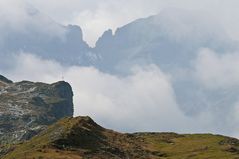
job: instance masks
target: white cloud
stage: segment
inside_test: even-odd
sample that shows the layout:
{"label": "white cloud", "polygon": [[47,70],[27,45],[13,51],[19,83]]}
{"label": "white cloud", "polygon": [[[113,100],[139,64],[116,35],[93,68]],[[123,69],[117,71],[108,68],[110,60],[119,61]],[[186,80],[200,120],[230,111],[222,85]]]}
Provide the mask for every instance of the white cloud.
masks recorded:
{"label": "white cloud", "polygon": [[[156,131],[199,132],[231,132],[231,134],[237,131],[235,127],[238,123],[236,116],[238,113],[238,107],[235,103],[228,105],[224,103],[217,107],[215,105],[209,106],[192,107],[197,110],[202,109],[197,116],[187,117],[182,113],[177,104],[174,97],[174,91],[169,77],[156,66],[139,67],[133,70],[130,75],[124,77],[120,77],[101,72],[95,68],[91,67],[78,67],[74,66],[68,67],[62,66],[57,62],[41,59],[30,54],[21,53],[10,61],[11,68],[0,70],[14,80],[22,80],[24,79],[36,81],[53,82],[60,80],[62,75],[72,84],[75,94],[75,102],[76,110],[75,115],[89,115],[94,117],[97,121],[110,128],[141,131],[146,130]],[[20,1],[12,0],[8,1],[0,0],[0,33],[5,33],[6,28],[12,31],[26,31],[31,28],[36,28],[42,33],[57,35],[62,32],[61,28],[51,23],[50,19],[41,17],[41,15],[31,16],[35,11],[29,8],[28,2],[56,20],[64,24],[71,23],[75,23],[81,25],[85,33],[85,39],[93,44],[100,34],[108,28],[116,28],[135,19],[155,14],[165,8],[171,7],[191,9],[198,9],[198,17],[202,22],[199,27],[193,19],[184,19],[185,15],[179,16],[181,19],[174,18],[173,13],[170,20],[166,18],[162,25],[165,25],[166,33],[179,41],[186,36],[189,42],[187,45],[191,46],[193,38],[205,42],[204,35],[210,39],[211,36],[227,41],[229,37],[225,37],[220,28],[220,22],[226,30],[234,39],[238,39],[239,35],[238,29],[239,23],[235,22],[238,14],[237,7],[238,1],[205,0],[201,1],[181,0],[183,1],[170,0],[166,1],[162,0],[133,0],[129,1],[123,0],[117,1],[105,0],[91,0],[87,1],[79,0],[63,0],[60,2],[57,0],[24,0]],[[203,49],[195,62],[195,78],[202,84],[202,89],[232,89],[239,86],[239,71],[238,67],[239,57],[237,52],[227,53],[223,56],[218,52],[207,49]],[[221,46],[214,46],[219,50],[228,49],[224,42]],[[218,20],[218,23],[211,23],[211,18],[207,19],[209,13],[213,18]],[[226,115],[222,120],[221,115]],[[0,59],[3,63],[6,59]],[[184,76],[181,78],[189,78]],[[222,126],[225,122],[225,127]],[[220,125],[216,124],[224,123]]]}
{"label": "white cloud", "polygon": [[26,4],[21,1],[17,1],[11,0],[8,1],[0,0],[0,11],[1,27],[4,27],[4,25],[9,25],[6,27],[11,27],[15,29],[22,29],[22,24],[26,23],[28,18],[27,18],[28,16],[26,12],[25,13]]}
{"label": "white cloud", "polygon": [[[126,77],[118,77],[111,75],[102,73],[93,68],[71,68],[66,75],[72,83],[73,87],[78,88],[78,97],[77,95],[74,102],[79,103],[79,111],[76,112],[77,115],[84,114],[88,114],[91,116],[101,119],[103,125],[107,124],[110,128],[114,125],[114,128],[126,130],[162,130],[167,131],[178,130],[179,127],[176,123],[180,122],[181,127],[182,126],[184,118],[175,101],[173,91],[167,77],[155,66],[149,66],[149,68],[138,68],[130,75]],[[174,118],[167,117],[170,113]],[[72,81],[72,79],[77,79],[76,81]]]}
{"label": "white cloud", "polygon": [[[93,67],[81,67],[77,66],[65,67],[56,62],[42,59],[33,55],[24,53],[20,53],[11,60],[14,64],[10,67],[8,69],[0,70],[6,76],[16,81],[24,80],[41,81],[50,83],[58,81],[62,79],[62,75],[64,75],[64,79],[72,85],[74,93],[75,116],[82,115],[88,115],[92,117],[100,124],[108,128],[115,129],[121,131],[170,131],[184,133],[200,132],[203,133],[207,132],[216,133],[222,132],[230,135],[234,133],[234,128],[225,131],[225,129],[214,125],[220,120],[214,116],[214,112],[206,109],[199,115],[190,117],[185,116],[175,100],[174,91],[170,81],[170,77],[161,71],[157,66],[153,65],[142,67],[134,67],[130,75],[122,77],[101,72]],[[232,124],[236,124],[237,120],[233,118]]]}
{"label": "white cloud", "polygon": [[238,1],[234,0],[229,1],[223,0],[204,0],[200,1],[180,0],[182,1],[174,0],[121,0],[117,1],[107,0],[61,0],[61,2],[54,0],[7,0],[9,1],[0,0],[0,17],[1,21],[0,26],[1,28],[4,23],[15,29],[26,29],[25,27],[30,21],[32,25],[38,26],[38,29],[52,33],[57,33],[58,34],[62,32],[62,28],[51,23],[50,20],[39,15],[33,17],[29,16],[29,12],[35,12],[31,7],[35,7],[45,14],[49,16],[58,22],[64,24],[76,24],[82,27],[84,34],[84,38],[89,44],[93,46],[100,35],[106,30],[110,28],[114,30],[119,27],[124,25],[136,19],[159,13],[164,9],[171,8],[179,8],[193,10],[198,10],[200,14],[214,16],[226,29],[226,30],[233,38],[238,39],[239,32],[238,30],[239,24],[236,20],[238,17]]}
{"label": "white cloud", "polygon": [[33,0],[29,1],[29,2],[58,21],[67,24],[77,24],[81,26],[84,32],[84,38],[89,44],[93,46],[101,34],[108,29],[111,28],[114,30],[118,27],[123,25],[136,19],[148,16],[159,12],[157,0],[150,0],[150,2],[143,0],[130,0],[132,1],[124,0],[117,1],[107,0],[91,0],[87,1],[81,0],[62,0],[60,4],[57,0],[51,0],[47,1],[47,6],[45,1]]}
{"label": "white cloud", "polygon": [[238,17],[238,9],[237,7],[239,4],[237,0],[203,0],[199,1],[185,0],[122,0],[115,1],[109,0],[61,0],[60,4],[58,0],[50,0],[46,1],[42,0],[25,0],[27,1],[48,15],[52,17],[57,21],[66,24],[70,23],[79,25],[83,28],[84,34],[84,38],[90,45],[94,45],[99,36],[106,30],[110,28],[114,30],[118,27],[130,22],[136,19],[149,16],[161,12],[161,10],[169,8],[177,8],[193,10],[197,10],[203,15],[207,15],[214,16],[226,29],[226,30],[233,38],[238,39],[239,32],[237,28],[239,27],[239,22],[235,21]]}
{"label": "white cloud", "polygon": [[[36,81],[40,78],[42,81],[49,82],[61,80],[63,71],[64,71],[63,67],[58,63],[53,61],[47,60],[43,60],[39,58],[34,55],[28,53],[20,53],[12,56],[14,57],[10,58],[12,60],[8,60],[8,63],[11,63],[12,65],[6,69],[0,71],[3,72],[10,73],[11,78],[14,80],[20,80],[29,79],[35,81]],[[0,60],[4,60],[6,59],[2,59]]]}
{"label": "white cloud", "polygon": [[[228,130],[233,129],[230,134],[230,135],[238,137],[239,135],[237,126],[239,123],[238,112],[239,114],[239,100],[238,96],[239,80],[239,52],[227,52],[221,53],[207,48],[203,48],[199,53],[197,59],[193,63],[195,70],[194,74],[195,80],[199,82],[202,89],[207,89],[206,94],[208,98],[207,102],[209,103],[209,108],[212,113],[213,111],[214,120],[217,120],[217,123],[221,123]],[[211,96],[212,100],[209,100]]]}
{"label": "white cloud", "polygon": [[184,124],[185,118],[183,114],[178,108],[174,98],[174,94],[168,77],[157,67],[152,65],[145,68],[136,67],[129,76],[123,77],[119,77],[101,72],[92,67],[83,67],[73,66],[65,69],[56,62],[41,59],[33,55],[21,53],[15,57],[15,64],[11,69],[5,70],[6,74],[14,80],[27,80],[53,82],[61,80],[62,73],[66,81],[69,81],[74,89],[75,115],[89,115],[93,117],[104,125],[113,128],[130,131],[142,130],[174,131],[179,130]]}
{"label": "white cloud", "polygon": [[197,79],[205,86],[208,88],[213,89],[232,88],[236,86],[239,86],[239,53],[235,52],[231,53],[225,53],[221,54],[209,49],[204,49],[202,50],[201,50],[195,64],[196,74]]}
{"label": "white cloud", "polygon": [[20,1],[12,0],[4,1],[6,0],[0,0],[0,27],[1,39],[6,38],[8,38],[9,34],[14,33],[21,33],[19,34],[27,33],[31,31],[34,32],[34,31],[41,34],[46,34],[49,36],[57,36],[62,37],[65,33],[65,29],[61,26],[54,22],[47,16],[45,16],[24,0]]}

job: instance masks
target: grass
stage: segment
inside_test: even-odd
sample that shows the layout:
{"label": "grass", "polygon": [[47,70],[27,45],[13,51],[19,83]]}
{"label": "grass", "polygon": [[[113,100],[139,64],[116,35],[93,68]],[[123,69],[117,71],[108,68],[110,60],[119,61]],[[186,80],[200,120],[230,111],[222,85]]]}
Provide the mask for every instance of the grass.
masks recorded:
{"label": "grass", "polygon": [[170,142],[166,142],[160,138],[160,135],[158,136],[151,135],[145,136],[145,138],[148,144],[148,148],[155,151],[159,150],[167,155],[168,156],[164,158],[171,159],[211,159],[234,159],[239,158],[239,156],[238,152],[231,152],[227,151],[228,148],[233,146],[228,144],[220,145],[221,141],[226,140],[226,137],[221,136],[217,135],[205,134],[195,134],[191,135],[187,134],[189,135],[184,135],[181,137],[174,138],[170,139]]}
{"label": "grass", "polygon": [[[15,149],[2,159],[73,159],[90,158],[94,159],[117,158],[125,158],[136,159],[140,158],[145,159],[239,159],[239,142],[238,140],[218,135],[206,134],[190,134],[180,135],[173,133],[147,133],[125,134],[119,133],[102,128],[95,123],[88,117],[80,117],[76,118],[66,118],[51,126],[45,131],[31,140],[25,143],[17,145]],[[62,147],[60,144],[68,143]]]}

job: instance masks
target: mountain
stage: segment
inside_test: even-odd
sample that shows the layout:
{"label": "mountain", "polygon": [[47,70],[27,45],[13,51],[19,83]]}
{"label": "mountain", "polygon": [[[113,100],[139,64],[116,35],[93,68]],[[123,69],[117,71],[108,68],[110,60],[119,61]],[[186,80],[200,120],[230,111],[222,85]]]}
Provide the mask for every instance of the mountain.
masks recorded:
{"label": "mountain", "polygon": [[[31,6],[26,6],[22,11],[25,16],[21,22],[16,22],[16,25],[10,25],[14,22],[11,22],[12,19],[8,19],[0,24],[0,32],[2,35],[0,39],[0,58],[5,59],[0,65],[3,67],[8,64],[6,63],[6,59],[11,59],[15,54],[22,53],[29,53],[34,54],[46,59],[49,59],[60,62],[61,64],[68,65],[89,65],[92,61],[88,60],[92,60],[90,52],[90,48],[86,42],[83,39],[82,31],[80,27],[75,25],[70,25],[64,26],[56,22],[36,9]],[[12,18],[16,21],[16,16]],[[28,19],[25,21],[23,20]]]}
{"label": "mountain", "polygon": [[[170,78],[170,84],[172,85],[177,105],[180,109],[187,117],[207,119],[211,121],[204,121],[211,124],[205,126],[208,130],[225,134],[232,134],[232,132],[238,124],[238,120],[234,113],[238,104],[238,83],[235,87],[214,89],[208,88],[198,76],[195,64],[200,55],[201,50],[206,48],[215,53],[219,60],[225,56],[222,55],[229,55],[232,53],[238,54],[238,43],[231,39],[221,25],[210,15],[206,14],[202,15],[196,11],[177,9],[170,9],[162,10],[159,14],[136,20],[119,28],[114,32],[111,30],[106,31],[98,40],[95,48],[90,48],[84,40],[80,26],[71,25],[65,26],[59,24],[39,11],[32,9],[26,8],[25,12],[28,22],[21,24],[20,29],[18,25],[9,27],[10,22],[0,24],[0,32],[2,36],[0,38],[0,68],[6,71],[5,67],[12,67],[13,65],[11,58],[17,54],[22,52],[35,54],[46,59],[57,61],[64,66],[71,66],[75,65],[80,66],[89,66],[94,67],[102,72],[125,77],[133,72],[131,72],[133,66],[146,67],[152,64],[160,68],[160,70]],[[232,72],[226,68],[219,67],[216,71],[221,69],[226,72]],[[213,70],[211,75],[217,77],[218,73]],[[207,72],[207,69],[202,70]]]}
{"label": "mountain", "polygon": [[28,81],[16,82],[15,83],[8,79],[3,76],[0,76],[0,145],[17,143],[23,141],[28,140],[43,130],[49,125],[64,117],[73,117],[73,102],[72,100],[73,94],[71,86],[67,83],[63,81],[51,84],[40,83],[38,82],[36,83]]}
{"label": "mountain", "polygon": [[5,60],[15,54],[23,52],[35,54],[46,59],[54,60],[66,65],[94,66],[99,69],[105,72],[109,72],[115,74],[128,72],[131,66],[137,65],[158,64],[163,71],[171,72],[178,67],[182,68],[186,67],[190,67],[190,61],[194,59],[201,48],[209,48],[222,53],[226,51],[231,51],[235,50],[235,43],[216,22],[208,18],[211,16],[204,17],[200,16],[197,12],[180,9],[166,9],[162,11],[157,15],[152,16],[136,20],[117,29],[114,34],[112,30],[108,30],[97,40],[95,48],[90,48],[88,44],[83,40],[83,35],[81,27],[76,25],[69,25],[65,26],[58,23],[31,6],[27,6],[23,11],[28,21],[20,24],[21,28],[9,25],[12,24],[7,21],[0,24],[0,31],[3,35],[0,39],[0,58]]}
{"label": "mountain", "polygon": [[47,158],[56,159],[64,158],[75,159],[87,158],[96,159],[104,159],[109,158],[120,159],[120,158],[124,159],[128,158],[133,159],[180,159],[184,158],[201,159],[209,158],[226,159],[235,159],[239,157],[239,140],[218,135],[204,134],[185,134],[181,135],[173,133],[143,133],[125,134],[106,129],[98,125],[90,117],[78,117],[74,118],[65,118],[50,126],[44,131],[37,136],[31,139],[30,141],[13,146],[8,154],[3,157],[3,159],[11,159],[16,158],[20,159],[33,158],[39,158],[43,159]]}
{"label": "mountain", "polygon": [[189,68],[191,60],[195,59],[201,48],[209,48],[222,53],[226,50],[233,50],[235,46],[233,41],[228,36],[220,25],[208,16],[206,17],[194,11],[190,11],[181,9],[166,9],[161,11],[158,15],[154,15],[149,17],[136,20],[117,29],[114,34],[112,30],[107,30],[98,40],[94,49],[95,53],[100,55],[101,59],[98,67],[109,72],[125,72],[132,66],[138,64],[144,65],[151,64],[158,64],[162,70],[167,72],[171,72],[178,67],[183,68]]}
{"label": "mountain", "polygon": [[[139,19],[119,28],[113,33],[112,29],[107,31],[99,38],[93,51],[100,58],[95,66],[101,70],[113,74],[124,76],[130,74],[133,66],[146,67],[152,65],[156,65],[164,73],[169,76],[175,95],[177,104],[184,114],[189,117],[198,117],[210,114],[211,121],[213,122],[216,130],[228,135],[234,126],[231,121],[221,116],[233,116],[231,112],[234,112],[236,103],[238,102],[238,87],[228,88],[219,88],[214,89],[207,86],[201,78],[208,78],[203,75],[197,73],[197,67],[203,67],[203,72],[207,72],[207,66],[201,66],[209,61],[204,61],[198,64],[198,60],[202,60],[202,50],[206,49],[214,52],[216,58],[221,59],[225,56],[230,56],[231,53],[238,52],[238,43],[231,39],[219,22],[209,15],[202,15],[196,11],[179,9],[170,9],[162,10],[158,15],[154,15],[146,18]],[[217,67],[211,72],[212,76],[217,74],[221,68]],[[204,56],[209,56],[206,52]]]}

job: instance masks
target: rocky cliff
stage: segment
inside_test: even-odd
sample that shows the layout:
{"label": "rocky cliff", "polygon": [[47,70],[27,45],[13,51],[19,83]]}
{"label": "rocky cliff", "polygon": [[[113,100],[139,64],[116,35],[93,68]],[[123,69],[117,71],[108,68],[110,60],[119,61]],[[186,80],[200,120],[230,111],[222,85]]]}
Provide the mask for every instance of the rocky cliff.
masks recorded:
{"label": "rocky cliff", "polygon": [[73,102],[72,100],[73,94],[71,86],[67,83],[63,81],[51,84],[40,83],[38,82],[36,83],[28,81],[17,82],[15,83],[8,79],[3,76],[0,76],[0,145],[17,143],[26,140],[28,140],[43,130],[49,125],[55,122],[64,117],[69,117],[73,116]]}

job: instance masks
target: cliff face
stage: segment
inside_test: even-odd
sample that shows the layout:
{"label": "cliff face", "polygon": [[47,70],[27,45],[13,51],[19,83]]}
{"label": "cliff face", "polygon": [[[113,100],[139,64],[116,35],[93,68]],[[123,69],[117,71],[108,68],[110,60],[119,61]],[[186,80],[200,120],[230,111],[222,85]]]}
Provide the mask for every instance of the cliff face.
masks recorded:
{"label": "cliff face", "polygon": [[11,144],[26,140],[28,140],[43,130],[49,125],[64,117],[73,117],[73,99],[72,101],[73,94],[71,86],[67,83],[62,81],[53,84],[37,83],[25,81],[14,83],[6,78],[0,75],[0,145],[11,143]]}

